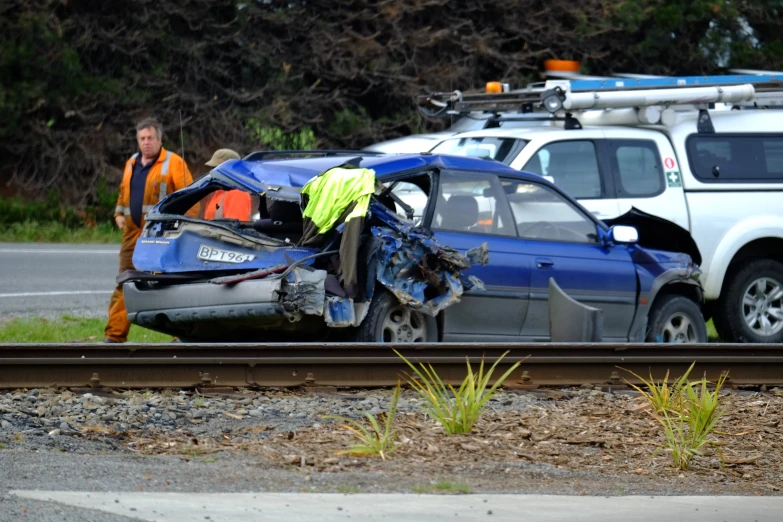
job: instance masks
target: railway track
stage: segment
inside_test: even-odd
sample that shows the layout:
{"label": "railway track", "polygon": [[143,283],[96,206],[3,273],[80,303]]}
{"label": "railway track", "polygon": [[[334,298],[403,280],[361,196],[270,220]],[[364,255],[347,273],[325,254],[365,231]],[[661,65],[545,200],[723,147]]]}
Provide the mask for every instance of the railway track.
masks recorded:
{"label": "railway track", "polygon": [[525,360],[507,381],[508,387],[528,387],[591,384],[623,385],[625,380],[637,382],[626,369],[645,376],[663,377],[668,369],[673,377],[680,375],[696,360],[693,377],[705,375],[713,381],[723,372],[729,372],[729,385],[783,385],[783,345],[711,344],[695,345],[625,344],[509,344],[448,343],[411,345],[357,344],[277,343],[273,344],[135,344],[113,345],[91,344],[0,344],[0,389],[39,387],[146,388],[172,387],[213,389],[243,387],[372,387],[391,386],[409,369],[395,353],[394,348],[411,361],[430,363],[446,383],[458,384],[466,374],[466,359],[476,366],[483,357],[487,367],[508,351],[496,371],[501,372],[517,361]]}

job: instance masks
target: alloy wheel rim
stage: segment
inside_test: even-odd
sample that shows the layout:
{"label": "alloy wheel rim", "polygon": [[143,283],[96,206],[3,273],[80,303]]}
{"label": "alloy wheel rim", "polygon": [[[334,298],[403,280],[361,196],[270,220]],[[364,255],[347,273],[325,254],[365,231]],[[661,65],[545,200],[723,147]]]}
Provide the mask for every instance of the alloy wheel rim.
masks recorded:
{"label": "alloy wheel rim", "polygon": [[695,343],[699,341],[696,326],[688,315],[681,313],[675,313],[668,318],[663,328],[662,335],[662,342],[679,344],[690,343]]}
{"label": "alloy wheel rim", "polygon": [[743,294],[741,306],[744,320],[747,327],[754,333],[763,337],[768,337],[779,333],[783,327],[783,286],[777,280],[767,277],[761,277],[750,283]]}
{"label": "alloy wheel rim", "polygon": [[424,318],[420,313],[412,311],[408,308],[401,305],[398,305],[391,308],[386,315],[381,326],[381,341],[388,343],[401,343],[426,342],[426,326]]}

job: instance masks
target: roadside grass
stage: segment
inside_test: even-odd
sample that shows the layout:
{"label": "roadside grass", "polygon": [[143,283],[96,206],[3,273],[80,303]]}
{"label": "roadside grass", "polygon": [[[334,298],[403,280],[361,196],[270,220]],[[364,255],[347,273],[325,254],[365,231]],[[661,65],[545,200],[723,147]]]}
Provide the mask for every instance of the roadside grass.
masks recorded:
{"label": "roadside grass", "polygon": [[69,243],[91,243],[120,244],[123,233],[111,223],[98,223],[92,228],[85,227],[73,228],[58,222],[48,222],[26,221],[8,224],[0,229],[0,242],[17,242],[21,243],[34,242]]}
{"label": "roadside grass", "polygon": [[358,493],[362,492],[358,485],[341,485],[337,487],[337,491],[340,493],[351,494]]}
{"label": "roadside grass", "polygon": [[[105,319],[76,317],[69,315],[64,315],[58,319],[34,318],[16,318],[6,322],[0,322],[0,343],[56,343],[69,342],[96,343],[102,341],[105,324]],[[172,341],[172,336],[163,334],[133,325],[129,335],[129,342],[146,343],[160,343]]]}
{"label": "roadside grass", "polygon": [[708,342],[714,342],[716,343],[721,341],[711,318],[706,324],[708,338]]}
{"label": "roadside grass", "polygon": [[424,493],[458,493],[469,494],[471,490],[469,485],[465,483],[457,482],[446,480],[439,480],[433,483],[413,487],[413,492],[421,494]]}
{"label": "roadside grass", "polygon": [[209,456],[211,457],[206,457],[199,459],[200,462],[205,463],[213,463],[218,461],[219,459],[218,457],[214,456]]}

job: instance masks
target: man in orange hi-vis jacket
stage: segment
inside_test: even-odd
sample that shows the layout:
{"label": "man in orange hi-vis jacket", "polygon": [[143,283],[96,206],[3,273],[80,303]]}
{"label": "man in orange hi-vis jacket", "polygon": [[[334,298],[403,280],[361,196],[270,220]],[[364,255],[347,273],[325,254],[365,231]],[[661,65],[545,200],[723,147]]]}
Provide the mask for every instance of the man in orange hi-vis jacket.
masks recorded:
{"label": "man in orange hi-vis jacket", "polygon": [[[249,221],[251,216],[251,198],[250,194],[241,190],[218,190],[212,194],[206,205],[204,213],[204,219],[208,220],[223,219],[234,219],[242,221]],[[214,153],[211,159],[204,164],[207,166],[216,167],[225,162],[232,159],[240,159],[239,155],[236,151],[229,149],[218,149]]]}
{"label": "man in orange hi-vis jacket", "polygon": [[[153,120],[145,120],[137,125],[136,132],[139,152],[133,154],[126,164],[115,211],[115,222],[123,232],[122,242],[119,256],[119,273],[134,269],[132,259],[136,243],[144,226],[146,213],[168,194],[178,190],[192,183],[192,176],[182,157],[162,147],[163,130],[161,124]],[[119,343],[126,342],[130,327],[124,303],[122,286],[117,284],[110,299],[109,308],[109,318],[105,328],[104,343]]]}

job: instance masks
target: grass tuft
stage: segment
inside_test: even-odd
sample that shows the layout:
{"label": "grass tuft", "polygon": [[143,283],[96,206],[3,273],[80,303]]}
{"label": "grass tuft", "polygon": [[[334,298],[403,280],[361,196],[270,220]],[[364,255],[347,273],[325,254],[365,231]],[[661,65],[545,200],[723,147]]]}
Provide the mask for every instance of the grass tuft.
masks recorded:
{"label": "grass tuft", "polygon": [[681,410],[686,389],[692,385],[688,382],[688,378],[695,364],[695,361],[684,374],[669,385],[668,381],[669,377],[668,369],[661,383],[656,383],[653,378],[651,373],[648,381],[632,371],[621,368],[635,376],[643,383],[643,387],[638,386],[627,381],[625,382],[641,393],[642,397],[647,400],[655,412],[660,415],[666,412],[676,412]]}
{"label": "grass tuft", "polygon": [[340,493],[351,494],[360,493],[361,490],[360,490],[359,486],[353,485],[341,485],[337,487],[337,491]]}
{"label": "grass tuft", "polygon": [[416,390],[423,401],[421,408],[444,427],[447,434],[469,433],[484,411],[487,403],[495,394],[497,389],[523,361],[518,361],[497,380],[492,386],[488,388],[490,380],[496,367],[509,352],[505,352],[491,367],[488,372],[484,374],[484,362],[483,357],[478,372],[474,373],[469,361],[467,361],[467,375],[458,389],[444,383],[431,366],[420,363],[418,368],[395,350],[397,354],[414,372],[415,378],[408,376],[408,383]]}
{"label": "grass tuft", "polygon": [[688,377],[694,366],[694,361],[684,375],[674,381],[670,387],[668,383],[669,371],[661,382],[657,384],[651,376],[647,381],[631,371],[643,384],[644,388],[631,384],[632,387],[641,392],[643,397],[651,406],[651,413],[662,426],[666,442],[666,448],[671,453],[673,466],[680,471],[688,468],[694,456],[701,455],[703,446],[710,445],[721,449],[709,438],[723,413],[720,404],[719,394],[728,376],[727,372],[722,374],[716,383],[714,391],[708,388],[709,382],[706,377],[697,381],[688,381]]}
{"label": "grass tuft", "polygon": [[433,493],[437,492],[444,493],[456,493],[469,494],[471,490],[469,485],[465,483],[443,480],[438,480],[436,482],[420,486],[415,486],[412,492],[421,494],[424,493]]}
{"label": "grass tuft", "polygon": [[685,388],[685,396],[681,409],[670,416],[668,412],[664,412],[663,419],[659,419],[663,425],[668,448],[671,452],[674,466],[678,469],[684,470],[688,468],[694,456],[702,454],[701,449],[708,444],[719,448],[709,437],[723,413],[719,406],[719,393],[728,375],[724,373],[718,380],[714,390],[707,389],[708,381],[703,379]]}
{"label": "grass tuft", "polygon": [[396,449],[397,430],[392,430],[401,390],[398,382],[392,397],[388,413],[382,416],[380,421],[373,415],[367,412],[363,412],[370,425],[369,429],[360,422],[340,416],[333,415],[325,416],[326,419],[338,419],[345,423],[342,427],[351,432],[359,439],[358,443],[346,450],[340,450],[338,454],[349,454],[358,456],[379,455],[383,460]]}

